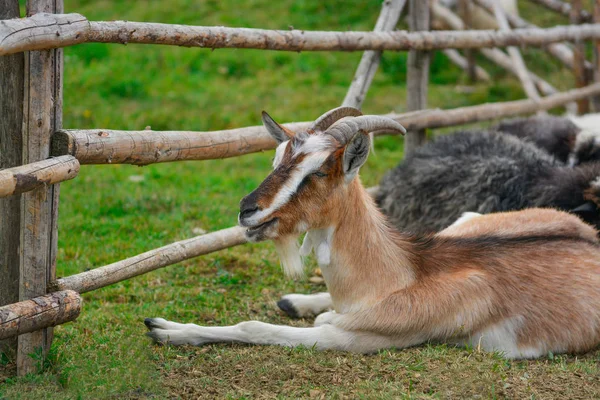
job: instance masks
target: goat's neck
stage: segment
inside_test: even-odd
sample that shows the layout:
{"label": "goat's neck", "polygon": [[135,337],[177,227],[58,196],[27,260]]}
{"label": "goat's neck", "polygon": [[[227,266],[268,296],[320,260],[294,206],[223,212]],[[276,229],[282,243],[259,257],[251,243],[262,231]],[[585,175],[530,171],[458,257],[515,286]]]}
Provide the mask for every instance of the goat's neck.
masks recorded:
{"label": "goat's neck", "polygon": [[406,251],[408,243],[402,239],[400,234],[390,227],[370,196],[357,179],[351,183],[347,193],[334,212],[336,216],[334,225],[329,228],[310,232],[313,247],[335,305],[337,311],[344,312],[360,309],[377,301],[389,293],[407,287],[414,279],[415,274],[410,259],[410,253]]}

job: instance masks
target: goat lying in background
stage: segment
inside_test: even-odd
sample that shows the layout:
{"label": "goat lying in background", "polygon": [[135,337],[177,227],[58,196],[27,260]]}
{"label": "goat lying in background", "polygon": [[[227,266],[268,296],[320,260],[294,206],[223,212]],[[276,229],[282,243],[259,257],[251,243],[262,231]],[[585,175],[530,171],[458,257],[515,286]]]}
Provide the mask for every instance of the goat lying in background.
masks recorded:
{"label": "goat lying in background", "polygon": [[572,166],[590,162],[600,161],[600,114],[590,114],[582,116],[559,117],[553,116],[538,116],[526,118],[521,118],[503,121],[491,129],[504,133],[508,133],[533,144],[546,151],[562,162]]}
{"label": "goat lying in background", "polygon": [[459,132],[441,136],[417,149],[382,179],[376,198],[377,203],[398,230],[421,234],[436,232],[448,226],[465,212],[489,213],[518,210],[534,207],[549,207],[572,212],[591,224],[600,227],[600,163],[586,163],[570,169],[542,150],[513,136],[494,132]]}
{"label": "goat lying in background", "polygon": [[[369,132],[383,129],[403,132],[403,127],[389,118],[373,116],[359,116],[356,109],[340,108],[323,115],[308,131],[295,134],[263,114],[263,120],[270,133],[281,143],[276,151],[274,170],[257,189],[241,201],[239,219],[250,241],[275,240],[286,275],[302,275],[302,264],[296,242],[298,235],[308,231],[302,250],[305,254],[314,249],[330,293],[322,296],[322,305],[335,309],[317,316],[314,327],[303,328],[273,325],[257,321],[243,322],[234,326],[209,327],[171,322],[160,318],[146,319],[150,336],[159,342],[198,345],[219,342],[238,342],[287,346],[304,346],[367,353],[390,347],[402,348],[430,341],[442,341],[502,352],[508,358],[531,358],[553,353],[588,351],[600,343],[600,256],[595,230],[574,216],[559,211],[539,209],[481,216],[471,214],[439,234],[423,238],[407,236],[391,228],[359,181],[358,171],[367,159],[370,146]],[[357,116],[336,121],[347,115]]]}

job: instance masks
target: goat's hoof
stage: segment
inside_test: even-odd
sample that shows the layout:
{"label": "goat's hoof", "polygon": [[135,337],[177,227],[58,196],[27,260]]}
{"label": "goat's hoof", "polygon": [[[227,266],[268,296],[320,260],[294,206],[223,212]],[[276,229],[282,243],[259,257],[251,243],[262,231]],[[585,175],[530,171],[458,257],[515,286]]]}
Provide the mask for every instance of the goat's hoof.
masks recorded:
{"label": "goat's hoof", "polygon": [[291,301],[287,299],[282,299],[277,302],[277,306],[290,317],[293,318],[300,318],[300,316],[298,312]]}
{"label": "goat's hoof", "polygon": [[162,328],[161,324],[160,323],[160,319],[156,318],[145,318],[144,321],[144,323],[149,330],[151,330],[154,328]]}

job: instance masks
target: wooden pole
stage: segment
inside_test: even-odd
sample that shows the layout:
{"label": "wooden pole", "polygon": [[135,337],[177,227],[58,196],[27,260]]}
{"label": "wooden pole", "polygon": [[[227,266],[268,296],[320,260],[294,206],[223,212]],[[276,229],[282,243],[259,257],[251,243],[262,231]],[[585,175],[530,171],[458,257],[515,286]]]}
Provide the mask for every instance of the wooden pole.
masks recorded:
{"label": "wooden pole", "polygon": [[[554,42],[594,39],[600,38],[600,25],[560,26],[544,29],[537,28],[517,29],[507,32],[499,32],[491,30],[471,31],[406,32],[402,31],[384,32],[344,32],[291,30],[287,31],[244,28],[211,27],[117,21],[88,22],[79,14],[67,14],[75,19],[84,19],[76,23],[59,25],[57,19],[63,15],[47,15],[33,16],[35,24],[31,24],[32,19],[25,19],[0,22],[0,56],[29,50],[63,47],[81,43],[97,42],[102,43],[128,43],[155,44],[216,49],[221,48],[238,48],[289,51],[354,51],[377,50],[383,51],[428,50],[452,48],[459,49],[514,46],[545,46]],[[54,34],[48,36],[48,28]]]}
{"label": "wooden pole", "polygon": [[[344,106],[349,106],[361,109],[365,97],[380,62],[382,51],[375,51],[369,50],[364,52],[352,82],[342,104]],[[384,0],[381,11],[373,32],[382,32],[393,31],[399,19],[406,0]]]}
{"label": "wooden pole", "polygon": [[[7,56],[0,56],[0,169],[14,167],[22,164],[22,143],[21,130],[23,118],[23,101],[24,57],[23,52]],[[20,236],[18,228],[20,221],[20,196],[0,199],[0,306],[17,302],[19,298],[19,260]],[[3,20],[20,17],[18,0],[0,0],[0,20]],[[12,359],[16,354],[18,342],[14,339],[0,340],[0,353],[5,353]]]}
{"label": "wooden pole", "polygon": [[[442,6],[435,2],[430,9],[434,17],[435,18],[441,20],[447,25],[453,29],[460,30],[464,29],[464,24],[460,17],[447,8]],[[516,76],[517,76],[517,72],[510,57],[505,54],[502,50],[495,48],[489,49],[483,48],[478,50],[487,58]],[[550,84],[535,74],[529,71],[530,78],[535,84],[539,91],[545,95],[549,95],[557,93],[559,91]],[[575,103],[570,103],[565,105],[565,107],[569,113],[574,113],[575,108],[577,107]]]}
{"label": "wooden pole", "polygon": [[[574,54],[570,47],[564,43],[551,43],[544,47],[547,52],[568,67],[574,70]],[[537,26],[526,21],[516,15],[509,14],[505,14],[508,21],[513,28],[520,29],[539,29]],[[472,0],[477,4],[485,9],[494,15],[494,6],[495,2],[491,0]],[[591,68],[591,64],[586,61],[586,68]],[[574,40],[584,40],[581,38],[574,38]],[[504,46],[496,46],[500,48]]]}
{"label": "wooden pole", "polygon": [[79,294],[70,290],[56,292],[20,302],[0,307],[0,339],[3,339],[36,331],[42,328],[51,327],[75,320],[81,312],[82,300]]}
{"label": "wooden pole", "polygon": [[[586,86],[588,82],[585,65],[585,46],[584,42],[580,40],[576,40],[574,44],[574,70],[576,85],[578,88]],[[572,6],[570,20],[572,24],[579,24],[582,7],[582,0],[572,0]],[[578,114],[584,114],[589,112],[589,99],[581,99],[577,101],[578,109]]]}
{"label": "wooden pole", "polygon": [[[596,39],[594,42],[594,65],[593,72],[595,82],[600,82],[600,40]],[[596,24],[600,23],[600,0],[595,0],[594,2],[593,17]],[[591,105],[592,111],[597,113],[600,112],[600,96],[595,96],[591,98]]]}
{"label": "wooden pole", "polygon": [[[543,6],[550,10],[560,13],[567,17],[570,17],[572,8],[570,4],[559,0],[530,0],[533,2]],[[581,9],[580,16],[582,22],[592,22],[593,18],[587,11]]]}
{"label": "wooden pole", "polygon": [[[54,146],[54,155],[73,155],[82,164],[94,164],[121,163],[139,165],[173,161],[217,159],[231,157],[273,149],[277,145],[262,125],[229,130],[208,132],[148,131],[67,130],[59,131],[61,145]],[[437,128],[531,113],[564,105],[578,99],[600,94],[600,83],[581,88],[541,98],[539,102],[524,100],[486,104],[446,110],[425,110],[402,114],[386,114],[410,129]],[[309,127],[313,122],[297,122],[283,125],[294,131],[300,131]],[[388,132],[375,132],[376,137]]]}
{"label": "wooden pole", "polygon": [[[429,74],[430,52],[424,51],[410,50],[408,55],[407,64],[407,108],[408,112],[420,110],[427,108],[427,98]],[[430,18],[428,1],[414,0],[409,0],[409,27],[412,32],[419,31],[428,31],[430,27]],[[409,154],[426,141],[426,132],[424,129],[408,130],[405,139],[404,152],[405,156]]]}
{"label": "wooden pole", "polygon": [[[447,49],[442,51],[445,56],[456,65],[465,71],[470,75],[471,73],[471,66],[470,62],[467,58],[462,56],[457,50],[453,49]],[[475,64],[474,63],[475,70],[474,68],[475,80],[490,82],[490,75],[481,67]]]}
{"label": "wooden pole", "polygon": [[[48,158],[50,153],[51,134],[62,126],[62,49],[27,52],[25,59],[24,108],[23,121],[23,163],[28,164]],[[22,301],[46,294],[47,283],[55,278],[56,245],[59,185],[39,187],[22,195],[21,208],[21,224],[20,293],[18,298]],[[51,327],[22,335],[18,339],[17,371],[20,376],[35,371],[35,361],[30,355],[41,350],[41,354],[45,355],[51,343],[52,333]],[[27,16],[42,12],[63,13],[62,0],[31,0],[27,2]]]}
{"label": "wooden pole", "polygon": [[245,229],[237,226],[173,243],[112,264],[56,280],[51,286],[50,290],[72,290],[82,293],[94,290],[170,265],[195,257],[242,244],[247,242],[244,234]]}
{"label": "wooden pole", "polygon": [[4,197],[27,192],[32,190],[75,178],[79,171],[79,163],[75,157],[67,155],[40,161],[21,166],[0,170],[0,197]]}
{"label": "wooden pole", "polygon": [[[461,15],[464,22],[464,29],[468,30],[472,28],[472,16],[471,7],[472,5],[470,0],[459,0],[459,15]],[[465,52],[465,56],[467,63],[467,72],[470,82],[475,82],[478,78],[476,69],[477,69],[475,62],[475,52],[471,49],[467,49]]]}
{"label": "wooden pole", "polygon": [[[511,58],[518,77],[528,98],[535,100],[539,100],[539,95],[531,79],[520,52],[517,47],[509,46],[507,50]],[[500,30],[503,31],[510,31],[510,27],[504,11],[498,2],[494,2],[494,14]]]}

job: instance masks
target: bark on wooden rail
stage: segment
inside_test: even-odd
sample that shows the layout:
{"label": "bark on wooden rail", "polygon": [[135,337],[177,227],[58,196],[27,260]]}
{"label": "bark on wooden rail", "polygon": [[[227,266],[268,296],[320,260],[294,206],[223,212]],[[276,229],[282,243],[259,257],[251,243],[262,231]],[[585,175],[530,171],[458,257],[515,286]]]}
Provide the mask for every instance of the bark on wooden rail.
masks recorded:
{"label": "bark on wooden rail", "polygon": [[[63,130],[56,133],[53,142],[53,155],[69,154],[77,158],[81,164],[95,164],[122,163],[140,165],[162,162],[189,160],[201,160],[227,158],[276,148],[276,143],[262,126],[254,126],[228,130],[207,132],[151,131],[70,130]],[[600,82],[583,88],[555,94],[542,98],[538,101],[523,100],[499,103],[491,103],[448,110],[427,110],[401,114],[387,114],[409,129],[419,129],[458,125],[462,124],[530,113],[563,105],[578,99],[600,94]],[[297,122],[284,125],[295,131],[305,129],[313,122]],[[387,132],[375,132],[376,136]]]}
{"label": "bark on wooden rail", "polygon": [[0,170],[0,197],[5,197],[30,191],[40,186],[53,184],[72,179],[76,177],[79,171],[79,161],[73,156],[67,155],[48,159],[17,167]]}
{"label": "bark on wooden rail", "polygon": [[16,303],[0,307],[0,339],[4,339],[15,336],[35,331],[44,328],[51,327],[75,320],[79,316],[82,306],[82,300],[80,296],[76,291],[69,290],[52,293]]}
{"label": "bark on wooden rail", "polygon": [[93,290],[137,276],[145,273],[195,257],[231,247],[245,243],[244,228],[238,227],[232,227],[218,231],[173,243],[112,264],[57,280],[50,286],[50,290],[74,290],[80,293],[84,293]]}
{"label": "bark on wooden rail", "polygon": [[412,50],[430,50],[450,48],[471,48],[517,46],[543,46],[553,42],[600,39],[600,25],[561,26],[545,29],[516,29],[510,32],[499,32],[491,30],[471,31],[407,32],[403,31],[385,32],[343,32],[294,30],[288,31],[222,27],[212,27],[121,21],[87,21],[81,14],[53,14],[39,13],[29,18],[1,21],[0,26],[0,56],[28,50],[58,48],[86,42],[156,44],[208,48],[239,48],[290,51],[343,51],[388,50],[393,51]]}

